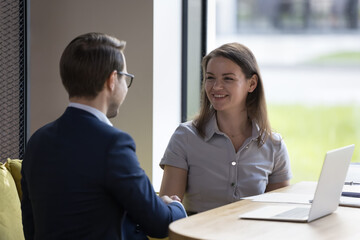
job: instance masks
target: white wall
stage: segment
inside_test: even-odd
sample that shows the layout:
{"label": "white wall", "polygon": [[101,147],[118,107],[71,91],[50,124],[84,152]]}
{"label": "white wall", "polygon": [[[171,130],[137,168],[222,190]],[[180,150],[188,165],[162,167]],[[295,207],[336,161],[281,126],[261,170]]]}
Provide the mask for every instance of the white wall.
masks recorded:
{"label": "white wall", "polygon": [[179,59],[180,53],[179,34],[181,30],[179,22],[179,18],[181,11],[179,0],[170,4],[165,0],[102,0],[64,0],[60,1],[32,0],[30,4],[30,133],[32,134],[36,129],[60,116],[68,104],[67,95],[61,83],[58,66],[62,51],[73,38],[81,34],[94,31],[107,33],[128,42],[125,51],[128,71],[134,74],[135,78],[124,103],[120,110],[119,116],[111,120],[114,126],[132,134],[137,146],[137,153],[141,165],[145,170],[149,178],[161,179],[162,173],[158,166],[158,162],[168,140],[169,134],[179,122],[180,114],[179,100],[180,92],[180,70]]}
{"label": "white wall", "polygon": [[154,73],[153,77],[154,81],[153,98],[153,184],[156,190],[159,190],[163,171],[159,168],[159,163],[164,153],[165,149],[172,134],[181,120],[181,18],[181,12],[182,0],[156,0],[154,3]]}

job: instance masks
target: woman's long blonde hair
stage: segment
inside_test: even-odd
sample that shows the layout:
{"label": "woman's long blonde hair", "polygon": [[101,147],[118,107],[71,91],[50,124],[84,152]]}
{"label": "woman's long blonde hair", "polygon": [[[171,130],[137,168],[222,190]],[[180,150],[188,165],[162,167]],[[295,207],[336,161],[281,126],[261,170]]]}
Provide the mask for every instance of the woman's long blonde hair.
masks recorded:
{"label": "woman's long blonde hair", "polygon": [[246,105],[248,116],[249,118],[257,123],[260,129],[260,136],[258,139],[258,145],[260,148],[270,135],[271,138],[271,130],[268,118],[263,84],[258,65],[253,53],[244,45],[237,43],[228,43],[216,48],[203,58],[202,63],[203,81],[202,86],[200,114],[194,119],[193,123],[197,130],[200,136],[205,137],[205,126],[216,111],[212,106],[205,92],[205,76],[207,65],[210,59],[217,57],[224,57],[234,62],[241,68],[247,79],[249,79],[255,74],[257,75],[258,79],[256,90],[248,94],[246,101]]}

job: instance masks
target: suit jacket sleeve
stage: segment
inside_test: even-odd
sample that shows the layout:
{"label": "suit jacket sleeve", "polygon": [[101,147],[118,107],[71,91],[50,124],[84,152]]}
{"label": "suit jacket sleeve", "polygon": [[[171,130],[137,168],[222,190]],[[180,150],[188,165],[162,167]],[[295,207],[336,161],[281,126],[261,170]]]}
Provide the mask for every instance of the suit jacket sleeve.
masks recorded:
{"label": "suit jacket sleeve", "polygon": [[121,207],[127,212],[127,216],[134,222],[139,224],[144,232],[149,236],[161,238],[168,236],[168,226],[171,222],[186,216],[186,212],[180,203],[175,203],[167,205],[158,197],[145,173],[140,166],[135,153],[135,145],[133,140],[128,134],[121,132],[115,137],[112,145],[109,150],[105,169],[106,173],[106,186]]}

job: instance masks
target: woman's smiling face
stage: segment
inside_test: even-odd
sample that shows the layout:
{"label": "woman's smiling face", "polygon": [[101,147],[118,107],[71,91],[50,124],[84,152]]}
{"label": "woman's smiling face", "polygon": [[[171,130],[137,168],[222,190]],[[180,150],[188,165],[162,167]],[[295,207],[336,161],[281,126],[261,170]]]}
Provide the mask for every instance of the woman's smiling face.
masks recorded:
{"label": "woman's smiling face", "polygon": [[208,98],[215,110],[219,111],[240,111],[246,109],[246,99],[249,91],[252,91],[250,85],[250,81],[246,77],[241,68],[237,64],[230,60],[224,57],[215,57],[210,59],[206,67],[205,80],[205,88],[206,94]]}

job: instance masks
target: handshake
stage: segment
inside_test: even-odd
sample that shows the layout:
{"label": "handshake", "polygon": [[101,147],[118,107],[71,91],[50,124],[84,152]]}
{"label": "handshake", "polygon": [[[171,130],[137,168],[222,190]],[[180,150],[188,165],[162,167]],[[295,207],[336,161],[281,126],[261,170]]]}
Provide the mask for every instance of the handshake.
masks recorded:
{"label": "handshake", "polygon": [[169,197],[170,196],[164,195],[160,197],[162,198],[160,199],[162,199],[164,203],[169,204],[175,201],[181,202],[181,200],[177,195],[173,195]]}

